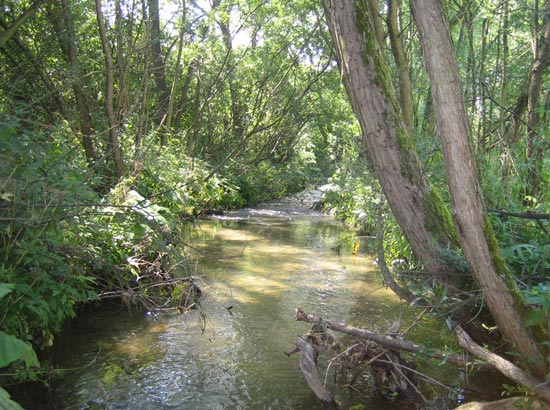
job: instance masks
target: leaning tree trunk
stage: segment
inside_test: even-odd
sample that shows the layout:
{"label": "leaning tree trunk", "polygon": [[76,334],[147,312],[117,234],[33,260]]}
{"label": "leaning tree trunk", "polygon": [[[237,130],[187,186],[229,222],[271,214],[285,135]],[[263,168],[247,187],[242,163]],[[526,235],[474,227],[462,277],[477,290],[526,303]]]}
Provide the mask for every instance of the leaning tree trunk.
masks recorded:
{"label": "leaning tree trunk", "polygon": [[[399,109],[399,105],[393,94],[389,71],[376,36],[373,20],[369,15],[369,1],[364,0],[357,2],[350,0],[324,0],[325,10],[337,52],[344,83],[356,116],[362,128],[363,138],[370,161],[374,168],[391,209],[418,260],[423,264],[426,271],[441,273],[437,276],[445,284],[451,286],[457,285],[452,266],[438,260],[438,249],[457,243],[453,233],[452,221],[438,194],[430,185],[425,177],[415,152],[412,140]],[[356,7],[363,11],[356,14]]]}
{"label": "leaning tree trunk", "polygon": [[[545,145],[537,142],[542,138],[538,133],[541,124],[539,110],[539,103],[541,91],[543,87],[543,74],[550,65],[550,18],[547,22],[543,38],[539,41],[535,41],[535,59],[529,80],[528,116],[527,125],[526,158],[529,164],[527,179],[527,195],[538,197],[541,192],[541,186],[543,179],[542,172],[543,154],[546,150]],[[549,8],[548,2],[545,2],[545,8]],[[533,35],[538,36],[538,32]]]}
{"label": "leaning tree trunk", "polygon": [[545,360],[540,347],[528,330],[524,327],[520,311],[521,307],[519,299],[513,293],[515,286],[510,274],[499,252],[493,232],[485,210],[470,136],[470,128],[466,114],[455,53],[439,0],[411,0],[411,7],[419,32],[426,63],[436,115],[436,122],[441,142],[452,205],[452,214],[458,236],[472,273],[480,289],[484,292],[485,300],[492,315],[506,339],[514,344],[526,364],[535,375],[542,376],[546,374]]}

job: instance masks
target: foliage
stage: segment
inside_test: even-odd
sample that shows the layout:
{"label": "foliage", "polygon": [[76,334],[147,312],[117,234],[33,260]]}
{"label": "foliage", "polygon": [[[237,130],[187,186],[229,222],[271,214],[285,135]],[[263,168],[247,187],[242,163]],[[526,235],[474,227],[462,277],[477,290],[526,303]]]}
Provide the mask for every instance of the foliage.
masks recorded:
{"label": "foliage", "polygon": [[0,405],[3,409],[10,410],[22,410],[22,407],[18,404],[10,399],[10,397],[9,393],[4,390],[4,389],[0,387]]}
{"label": "foliage", "polygon": [[[1,129],[0,152],[2,159],[1,223],[2,259],[0,267],[0,294],[4,297],[0,300],[3,358],[2,368],[20,357],[33,366],[34,351],[51,345],[67,319],[74,318],[79,304],[105,298],[117,297],[128,303],[145,303],[148,308],[170,300],[179,305],[185,297],[182,290],[190,273],[180,242],[185,236],[187,227],[181,225],[180,218],[215,210],[223,210],[244,204],[239,190],[225,178],[213,173],[210,167],[198,160],[193,161],[183,155],[165,153],[161,161],[150,160],[140,174],[122,181],[102,198],[92,188],[100,182],[90,177],[80,156],[66,141],[72,137],[72,132],[61,127],[47,131],[47,135],[22,127],[20,122],[4,119]],[[18,378],[36,378],[36,372],[18,369]],[[147,195],[147,200],[138,190]]]}
{"label": "foliage", "polygon": [[548,338],[550,335],[550,285],[540,283],[537,285],[532,287],[525,292],[525,299],[527,304],[535,307],[530,310],[525,320],[525,326],[538,326],[542,325],[547,340],[542,343],[550,347],[550,342],[548,342]]}
{"label": "foliage", "polygon": [[130,180],[125,184],[133,184],[139,193],[147,198],[151,198],[157,203],[182,217],[186,217],[208,212],[219,212],[244,205],[244,200],[238,186],[229,179],[224,177],[218,172],[214,172],[211,166],[197,158],[190,158],[177,147],[164,148],[162,154],[156,148],[150,151],[145,161],[147,165],[138,177]]}
{"label": "foliage", "polygon": [[92,295],[92,279],[79,271],[78,263],[68,260],[62,249],[67,245],[64,225],[71,229],[74,209],[62,207],[62,203],[75,204],[95,197],[94,193],[80,183],[85,176],[79,165],[78,154],[61,142],[66,136],[63,129],[55,129],[43,136],[24,129],[15,121],[3,121],[0,133],[0,153],[3,165],[1,170],[2,190],[1,212],[3,216],[1,224],[2,262],[0,269],[0,281],[11,284],[13,288],[9,295],[0,301],[3,313],[0,326],[8,333],[30,342],[37,347],[51,344],[55,332],[59,331],[64,320],[75,315],[75,303],[88,300]]}
{"label": "foliage", "polygon": [[[2,45],[0,99],[0,274],[0,339],[40,348],[50,345],[66,320],[75,317],[79,304],[114,296],[129,303],[139,300],[150,305],[164,300],[177,303],[192,272],[185,258],[186,229],[181,220],[284,196],[327,181],[334,187],[324,197],[323,209],[366,235],[375,236],[381,208],[386,252],[414,263],[410,248],[385,203],[360,137],[360,131],[344,93],[320,2],[273,0],[268,2],[223,0],[214,2],[160,2],[174,12],[161,14],[160,48],[161,66],[154,66],[151,25],[141,9],[130,2],[104,2],[107,32],[115,68],[113,85],[115,126],[126,174],[119,181],[112,175],[114,147],[105,107],[107,88],[103,55],[94,7],[91,2],[46,3]],[[544,50],[544,9],[531,2],[491,1],[480,3],[466,2],[445,4],[463,81],[485,201],[489,209],[549,214],[550,172],[547,138],[549,89],[542,87],[540,100],[529,117],[527,90],[534,62],[533,46]],[[547,221],[527,220],[493,213],[490,218],[502,251],[530,308],[525,325],[547,327],[550,262]],[[443,159],[437,138],[431,98],[419,43],[407,4],[403,3],[399,17],[413,91],[415,149],[422,160],[423,173],[448,203]],[[446,291],[424,278],[404,277],[418,294],[445,304],[451,299]],[[2,24],[7,28],[32,1],[2,4]],[[442,249],[437,256],[462,272],[468,271],[461,250]],[[391,64],[391,78],[397,83],[400,73],[388,43],[383,47]],[[533,187],[532,173],[538,174],[538,183]]]}

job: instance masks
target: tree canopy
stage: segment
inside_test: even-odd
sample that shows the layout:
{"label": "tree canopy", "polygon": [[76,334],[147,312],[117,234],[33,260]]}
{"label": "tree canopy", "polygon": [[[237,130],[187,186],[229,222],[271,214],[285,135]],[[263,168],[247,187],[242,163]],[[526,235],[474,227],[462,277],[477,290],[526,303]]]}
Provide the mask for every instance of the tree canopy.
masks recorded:
{"label": "tree canopy", "polygon": [[[13,362],[31,373],[36,362],[17,341],[37,350],[52,343],[56,333],[82,302],[115,296],[128,301],[143,272],[178,265],[166,279],[171,288],[154,297],[173,299],[181,280],[189,277],[190,270],[174,261],[186,258],[176,240],[187,227],[182,220],[278,197],[327,181],[339,188],[327,193],[323,208],[369,235],[376,235],[382,222],[387,255],[408,260],[416,276],[400,276],[398,285],[406,294],[438,306],[438,312],[467,326],[477,342],[490,344],[494,337],[479,326],[499,326],[520,362],[539,378],[548,370],[550,286],[548,121],[550,46],[550,3],[530,0],[440,2],[441,28],[437,37],[431,30],[436,26],[421,19],[426,3],[370,0],[320,2],[269,0],[59,0],[0,1],[0,244],[3,256],[0,276],[1,336],[17,350]],[[526,334],[516,340],[498,313],[499,296],[486,290],[498,280]],[[493,282],[483,282],[488,269],[493,271]],[[339,21],[345,4],[350,15]],[[450,106],[459,107],[460,114],[449,114]],[[463,142],[462,157],[453,148]],[[537,348],[521,345],[529,338]],[[142,303],[154,303],[149,294]],[[474,209],[480,219],[469,218]]]}

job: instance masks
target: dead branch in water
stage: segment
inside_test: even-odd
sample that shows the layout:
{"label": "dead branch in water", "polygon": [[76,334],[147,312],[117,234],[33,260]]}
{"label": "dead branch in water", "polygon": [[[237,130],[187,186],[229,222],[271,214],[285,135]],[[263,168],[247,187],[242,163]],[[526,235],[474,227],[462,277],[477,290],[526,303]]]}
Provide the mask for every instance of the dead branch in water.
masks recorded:
{"label": "dead branch in water", "polygon": [[469,335],[458,325],[454,331],[458,339],[460,346],[479,358],[487,362],[509,379],[525,387],[535,394],[544,401],[550,403],[550,382],[545,382],[526,372],[500,356],[482,347],[473,341]]}
{"label": "dead branch in water", "polygon": [[435,349],[427,349],[420,345],[401,339],[363,329],[361,329],[339,322],[319,318],[313,315],[308,314],[299,308],[295,310],[295,316],[296,320],[311,323],[320,323],[321,320],[329,329],[338,331],[358,338],[375,342],[387,348],[399,351],[404,351],[419,354],[436,359],[444,360],[462,367],[470,366],[474,364],[462,356],[448,353]]}
{"label": "dead branch in water", "polygon": [[[446,361],[463,367],[474,366],[473,362],[462,356],[453,354],[449,354],[437,349],[426,349],[419,345],[392,336],[354,327],[347,324],[320,318],[307,313],[301,309],[295,309],[295,320],[311,323],[315,325],[321,324],[327,329],[335,330],[369,342],[373,342],[394,352],[403,351],[423,355],[427,357]],[[495,369],[514,382],[524,386],[541,399],[550,403],[550,383],[538,379],[519,368],[507,360],[475,343],[461,327],[457,326],[454,331],[461,347],[484,362],[476,363],[476,367],[491,368]],[[403,367],[392,359],[391,367]],[[385,361],[376,359],[380,362]]]}
{"label": "dead branch in water", "polygon": [[[329,361],[329,369],[335,362],[347,375],[351,371],[356,372],[348,386],[352,388],[361,368],[369,366],[376,385],[379,392],[390,400],[394,399],[398,396],[417,397],[425,400],[415,385],[417,372],[410,367],[415,365],[408,363],[400,357],[398,351],[379,344],[372,340],[361,340],[342,352],[339,344],[335,342],[334,338],[330,332],[331,329],[338,330],[338,326],[334,326],[334,322],[323,320],[307,314],[300,309],[296,309],[297,319],[312,323],[312,328],[306,335],[298,339],[294,348],[285,354],[289,356],[296,352],[300,352],[300,369],[313,392],[320,400],[331,408],[338,408],[333,398],[320,381],[317,369],[317,357],[319,353],[331,350],[338,354]],[[384,337],[393,338],[388,335]]]}
{"label": "dead branch in water", "polygon": [[285,353],[289,356],[296,352],[300,352],[300,359],[299,363],[300,369],[311,389],[320,401],[326,405],[329,409],[338,409],[339,407],[331,395],[324,387],[320,380],[317,368],[317,353],[312,345],[303,338],[299,338],[294,349]]}

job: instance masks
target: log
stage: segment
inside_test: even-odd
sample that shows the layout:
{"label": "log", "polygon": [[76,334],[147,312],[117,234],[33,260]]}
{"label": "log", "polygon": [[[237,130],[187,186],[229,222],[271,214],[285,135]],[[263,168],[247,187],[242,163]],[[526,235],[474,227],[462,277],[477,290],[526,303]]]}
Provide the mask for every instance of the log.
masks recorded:
{"label": "log", "polygon": [[312,345],[307,342],[304,338],[299,338],[294,349],[286,353],[288,356],[299,351],[300,355],[299,367],[311,389],[321,402],[331,409],[338,409],[339,407],[331,395],[324,387],[320,380],[316,364],[316,353]]}
{"label": "log", "polygon": [[463,367],[471,366],[472,363],[460,355],[449,354],[436,349],[426,349],[420,345],[387,335],[366,330],[347,325],[343,323],[319,318],[313,315],[308,314],[299,308],[295,310],[295,316],[296,320],[311,323],[322,323],[331,329],[362,339],[373,341],[387,348],[399,351],[404,351],[412,353],[419,354],[435,359],[444,360]]}

